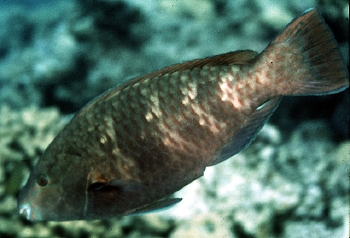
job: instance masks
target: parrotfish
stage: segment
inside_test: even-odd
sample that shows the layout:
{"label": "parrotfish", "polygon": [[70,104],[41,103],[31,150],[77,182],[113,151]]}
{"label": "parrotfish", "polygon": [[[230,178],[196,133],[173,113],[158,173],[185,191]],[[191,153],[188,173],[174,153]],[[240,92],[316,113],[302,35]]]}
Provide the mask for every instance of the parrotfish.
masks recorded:
{"label": "parrotfish", "polygon": [[294,20],[260,53],[249,50],[236,51],[174,65],[132,80],[108,91],[92,101],[80,110],[51,143],[36,164],[18,198],[18,210],[30,221],[52,220],[57,221],[103,219],[119,216],[143,213],[167,207],[180,202],[181,198],[171,198],[172,194],[203,175],[206,167],[215,165],[235,155],[250,143],[275,110],[284,95],[324,95],[340,92],[349,86],[348,72],[333,35],[317,9],[310,9]]}

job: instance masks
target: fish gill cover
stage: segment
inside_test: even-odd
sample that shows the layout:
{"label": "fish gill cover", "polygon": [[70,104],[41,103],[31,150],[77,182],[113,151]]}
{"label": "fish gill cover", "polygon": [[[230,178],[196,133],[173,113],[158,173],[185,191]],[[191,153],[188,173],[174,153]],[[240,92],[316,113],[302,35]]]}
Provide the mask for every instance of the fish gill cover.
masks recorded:
{"label": "fish gill cover", "polygon": [[[128,8],[124,13],[138,11],[144,15],[143,23],[131,20],[129,37],[146,39],[133,46],[123,45],[122,40],[110,41],[117,36],[106,37],[108,32],[103,32],[101,40],[96,32],[102,30],[94,23],[99,18],[88,12],[104,12],[103,8],[97,11],[75,5],[80,11],[72,11],[72,5],[62,4],[49,14],[44,10],[31,14],[18,8],[13,15],[4,10],[4,22],[18,22],[18,28],[7,28],[14,36],[9,42],[4,32],[1,65],[1,104],[8,104],[1,111],[1,169],[3,174],[1,184],[4,195],[1,200],[1,234],[16,236],[59,236],[74,237],[84,235],[98,235],[127,237],[145,235],[162,237],[211,236],[295,237],[312,235],[342,237],[346,231],[347,203],[349,187],[346,172],[349,145],[334,128],[342,131],[347,130],[336,121],[346,125],[346,118],[340,116],[347,108],[344,93],[320,98],[310,104],[310,97],[291,102],[284,99],[272,120],[274,126],[269,124],[264,127],[254,143],[240,154],[224,163],[206,170],[205,176],[179,192],[176,196],[185,198],[177,207],[163,213],[156,213],[139,217],[116,218],[105,221],[56,223],[52,222],[29,224],[17,215],[15,196],[35,162],[66,120],[64,116],[59,117],[56,110],[42,108],[56,104],[61,112],[74,112],[95,95],[116,84],[132,74],[148,72],[173,63],[234,50],[249,48],[260,52],[273,37],[293,18],[310,6],[279,4],[268,4],[264,7],[258,1],[252,5],[242,3],[238,6],[228,2],[218,1],[214,4],[203,0],[200,8],[183,3],[174,7],[167,1],[127,4],[118,0]],[[347,28],[336,21],[342,18],[348,3],[339,1],[335,6],[330,1],[326,7],[320,6],[328,24]],[[348,64],[347,43],[337,38],[346,59]],[[339,9],[336,15],[327,13],[330,5]],[[142,24],[154,27],[151,35],[147,34]],[[68,8],[70,13],[79,12],[78,16],[65,14]],[[217,29],[217,34],[203,29]],[[115,1],[99,1],[112,5]],[[218,24],[216,28],[209,24]],[[29,103],[35,106],[28,108]]]}

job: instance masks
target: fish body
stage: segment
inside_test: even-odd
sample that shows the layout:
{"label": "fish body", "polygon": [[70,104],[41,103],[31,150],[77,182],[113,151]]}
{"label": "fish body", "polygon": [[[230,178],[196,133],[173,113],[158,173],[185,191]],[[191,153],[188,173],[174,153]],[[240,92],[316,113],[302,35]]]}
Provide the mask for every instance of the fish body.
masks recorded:
{"label": "fish body", "polygon": [[149,211],[177,203],[182,199],[168,199],[167,197],[202,175],[206,167],[216,164],[234,155],[249,144],[276,108],[283,95],[321,95],[339,92],[348,87],[349,83],[347,71],[333,36],[317,10],[312,8],[290,23],[282,33],[275,38],[261,54],[249,50],[233,52],[171,66],[130,81],[105,93],[85,106],[58,135],[49,146],[34,168],[25,186],[18,197],[19,211],[32,221],[49,220],[63,221],[67,220],[100,219]]}

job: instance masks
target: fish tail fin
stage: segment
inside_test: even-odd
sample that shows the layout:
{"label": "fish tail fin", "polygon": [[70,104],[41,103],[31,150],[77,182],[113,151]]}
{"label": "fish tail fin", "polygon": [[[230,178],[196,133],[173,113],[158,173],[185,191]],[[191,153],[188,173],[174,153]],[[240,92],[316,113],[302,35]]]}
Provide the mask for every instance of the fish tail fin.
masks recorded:
{"label": "fish tail fin", "polygon": [[290,23],[286,28],[265,50],[268,62],[274,65],[276,74],[275,77],[276,83],[281,85],[277,90],[277,95],[322,95],[336,93],[346,89],[349,85],[348,72],[336,41],[331,31],[328,27],[317,9],[310,9]]}

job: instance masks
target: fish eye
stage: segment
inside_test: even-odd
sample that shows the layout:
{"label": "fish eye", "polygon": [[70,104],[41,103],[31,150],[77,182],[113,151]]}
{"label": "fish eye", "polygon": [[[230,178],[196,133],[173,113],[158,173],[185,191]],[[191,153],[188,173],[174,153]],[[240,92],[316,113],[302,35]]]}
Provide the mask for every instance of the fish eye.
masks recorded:
{"label": "fish eye", "polygon": [[46,175],[44,174],[39,174],[36,180],[36,182],[39,186],[43,187],[47,185],[48,184],[48,180]]}

